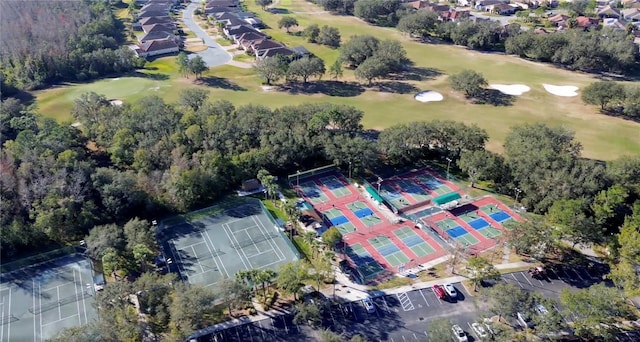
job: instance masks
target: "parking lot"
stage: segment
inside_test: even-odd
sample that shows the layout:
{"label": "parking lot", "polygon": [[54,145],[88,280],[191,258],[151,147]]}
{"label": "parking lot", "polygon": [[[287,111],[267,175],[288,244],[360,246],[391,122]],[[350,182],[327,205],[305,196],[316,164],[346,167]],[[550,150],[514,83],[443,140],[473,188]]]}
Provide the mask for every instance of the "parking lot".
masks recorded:
{"label": "parking lot", "polygon": [[[458,325],[469,335],[471,341],[478,341],[471,328],[471,324],[477,321],[486,310],[484,304],[475,300],[459,282],[454,284],[459,296],[455,301],[439,299],[430,288],[418,289],[403,293],[387,295],[372,294],[376,309],[374,313],[368,313],[360,301],[330,306],[323,318],[323,326],[343,335],[347,339],[358,333],[369,341],[387,341],[396,342],[423,341],[438,342],[429,340],[427,327],[430,321],[440,318],[445,318]],[[525,271],[506,274],[501,277],[503,281],[519,286],[524,290],[537,292],[557,300],[563,288],[584,288],[603,280],[603,274],[608,271],[602,267],[564,266],[547,269],[545,277],[533,278]],[[319,338],[318,333],[307,326],[293,324],[291,315],[282,315],[228,329],[218,334],[218,341],[315,341]],[[637,339],[637,335],[629,333],[621,336],[620,341]]]}

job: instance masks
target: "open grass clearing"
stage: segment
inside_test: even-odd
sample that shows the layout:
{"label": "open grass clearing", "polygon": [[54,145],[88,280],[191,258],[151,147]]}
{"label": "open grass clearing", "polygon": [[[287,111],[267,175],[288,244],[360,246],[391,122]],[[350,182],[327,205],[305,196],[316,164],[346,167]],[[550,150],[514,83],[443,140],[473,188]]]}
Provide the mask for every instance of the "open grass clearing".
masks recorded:
{"label": "open grass clearing", "polygon": [[[341,84],[323,81],[323,85],[337,89],[319,89],[297,93],[263,90],[259,79],[252,70],[226,66],[213,68],[205,77],[222,79],[226,82],[208,82],[212,99],[226,99],[238,106],[250,103],[258,103],[272,108],[284,105],[295,105],[306,102],[329,102],[354,106],[364,111],[363,125],[368,128],[382,129],[398,123],[420,120],[449,119],[477,125],[487,130],[490,136],[488,149],[501,153],[504,139],[510,128],[517,124],[539,122],[568,127],[576,132],[576,137],[584,146],[584,157],[607,160],[621,156],[640,153],[640,140],[637,135],[640,124],[599,114],[594,107],[583,105],[580,97],[564,98],[547,93],[541,84],[572,85],[582,88],[595,80],[591,75],[563,70],[546,65],[499,54],[481,53],[450,45],[429,45],[413,41],[393,29],[370,26],[354,17],[320,13],[321,9],[309,3],[296,1],[289,4],[279,3],[278,7],[309,14],[288,14],[297,17],[302,29],[310,23],[333,26],[340,29],[344,42],[353,34],[371,34],[381,39],[399,39],[422,75],[406,80],[381,82],[386,90],[381,92],[378,86],[367,88],[355,83]],[[180,94],[174,90],[193,85],[190,80],[178,77],[173,57],[165,57],[149,63],[149,68],[138,77],[132,77],[119,84],[107,79],[90,83],[62,86],[35,93],[42,114],[61,120],[70,120],[69,112],[77,96],[90,90],[109,97],[132,101],[149,94],[161,95],[168,102],[174,102]],[[446,75],[471,67],[484,74],[489,83],[510,84],[525,84],[532,90],[517,97],[512,106],[502,107],[472,104],[449,87]],[[265,29],[266,33],[290,46],[303,45],[330,65],[338,58],[339,50],[307,42],[304,38],[277,29],[277,21],[283,16],[263,11],[251,2],[247,2],[249,9],[258,13],[267,25],[276,29]],[[445,97],[442,102],[421,103],[412,99],[416,92],[424,90],[436,90]],[[167,74],[168,80],[154,80],[144,74]],[[345,80],[353,80],[353,72],[345,69]]]}

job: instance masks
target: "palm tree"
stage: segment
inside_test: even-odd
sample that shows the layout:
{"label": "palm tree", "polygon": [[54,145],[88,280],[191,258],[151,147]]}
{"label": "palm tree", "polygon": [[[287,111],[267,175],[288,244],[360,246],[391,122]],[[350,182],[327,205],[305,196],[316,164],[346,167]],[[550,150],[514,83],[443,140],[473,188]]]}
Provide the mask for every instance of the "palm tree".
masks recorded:
{"label": "palm tree", "polygon": [[264,297],[266,298],[267,292],[266,293],[267,284],[268,284],[272,283],[275,279],[277,275],[278,274],[274,271],[270,269],[266,269],[259,271],[256,275],[256,282],[262,284],[263,292]]}

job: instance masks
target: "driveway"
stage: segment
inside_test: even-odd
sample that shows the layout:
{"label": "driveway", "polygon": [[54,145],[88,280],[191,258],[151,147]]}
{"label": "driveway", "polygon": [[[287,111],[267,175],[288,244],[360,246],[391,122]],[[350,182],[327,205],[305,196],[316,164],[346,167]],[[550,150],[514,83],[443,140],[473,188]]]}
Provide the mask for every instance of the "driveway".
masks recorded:
{"label": "driveway", "polygon": [[209,67],[213,67],[225,64],[232,60],[231,55],[227,52],[198,25],[194,20],[194,11],[200,6],[200,2],[191,2],[184,11],[183,20],[186,27],[190,29],[197,37],[201,38],[208,47],[207,50],[191,54],[191,58],[196,55],[200,56]]}

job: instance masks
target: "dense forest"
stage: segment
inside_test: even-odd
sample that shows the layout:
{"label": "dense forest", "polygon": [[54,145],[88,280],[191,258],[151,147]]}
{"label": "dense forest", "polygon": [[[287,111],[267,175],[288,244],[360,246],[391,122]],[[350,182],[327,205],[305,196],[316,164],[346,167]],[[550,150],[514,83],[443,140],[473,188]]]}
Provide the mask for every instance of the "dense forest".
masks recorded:
{"label": "dense forest", "polygon": [[129,48],[121,46],[125,41],[123,24],[115,18],[108,1],[59,1],[47,2],[47,6],[43,6],[41,1],[1,1],[2,22],[0,26],[0,65],[3,95],[11,95],[14,91],[35,89],[55,82],[66,81],[83,81],[113,73],[119,73],[133,70],[142,63]]}

